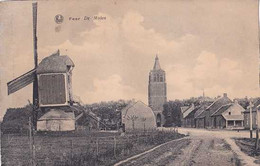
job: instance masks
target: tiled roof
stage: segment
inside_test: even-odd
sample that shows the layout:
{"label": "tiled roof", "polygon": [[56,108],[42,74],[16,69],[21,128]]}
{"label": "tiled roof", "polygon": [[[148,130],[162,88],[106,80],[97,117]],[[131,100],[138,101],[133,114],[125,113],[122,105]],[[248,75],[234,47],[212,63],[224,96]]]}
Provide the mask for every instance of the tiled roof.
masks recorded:
{"label": "tiled roof", "polygon": [[[195,107],[192,111],[189,112],[189,114],[185,118],[194,118],[195,117],[195,113],[197,112],[197,110],[199,110],[200,109],[200,106]],[[194,114],[193,114],[194,113]],[[192,116],[193,115],[193,116]]]}
{"label": "tiled roof", "polygon": [[233,102],[228,98],[229,97],[224,96],[222,97],[221,97],[215,100],[206,110],[211,112],[210,113],[211,115],[215,112],[221,107],[224,105],[231,103]]}
{"label": "tiled roof", "polygon": [[224,112],[232,106],[231,102],[230,104],[223,105],[222,107],[221,107],[210,116],[215,116],[222,115],[223,111]]}
{"label": "tiled roof", "polygon": [[187,110],[183,112],[183,118],[185,118],[195,109],[194,105],[191,105]]}
{"label": "tiled roof", "polygon": [[185,106],[181,107],[181,113],[183,113],[190,107],[188,106]]}
{"label": "tiled roof", "polygon": [[203,103],[200,107],[195,113],[194,117],[197,118],[204,118],[205,116],[205,112],[204,112],[207,107],[213,103]]}
{"label": "tiled roof", "polygon": [[243,115],[227,115],[223,116],[226,120],[244,120],[244,119]]}

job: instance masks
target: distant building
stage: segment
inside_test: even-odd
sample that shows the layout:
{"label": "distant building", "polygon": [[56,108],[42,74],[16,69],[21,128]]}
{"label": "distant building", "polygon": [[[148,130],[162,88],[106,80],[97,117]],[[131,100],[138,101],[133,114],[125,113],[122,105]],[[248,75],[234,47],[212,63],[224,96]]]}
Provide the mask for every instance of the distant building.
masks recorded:
{"label": "distant building", "polygon": [[156,122],[154,114],[152,109],[142,102],[141,101],[137,101],[137,102],[129,104],[129,105],[122,109],[121,114],[123,130],[127,131],[134,130],[144,130],[155,129],[156,127]]}
{"label": "distant building", "polygon": [[156,119],[156,123],[158,127],[163,125],[165,122],[165,118],[162,113],[163,111],[163,106],[167,101],[167,89],[166,82],[165,71],[161,69],[158,56],[156,56],[154,66],[152,70],[150,71],[149,76],[148,95],[148,99],[149,107],[151,107],[155,115]]}
{"label": "distant building", "polygon": [[226,93],[224,93],[222,97],[217,98],[214,102],[209,105],[204,105],[199,109],[198,110],[199,113],[195,114],[195,119],[196,127],[203,128],[213,128],[213,121],[212,114],[214,113],[220,108],[224,105],[231,103],[233,102],[228,98]]}
{"label": "distant building", "polygon": [[194,114],[194,119],[195,127],[198,128],[204,128],[206,127],[205,123],[206,125],[205,111],[208,106],[212,104],[212,102],[203,102],[205,103],[201,103],[201,104]]}
{"label": "distant building", "polygon": [[100,118],[98,117],[93,113],[91,111],[83,110],[76,118],[76,130],[79,131],[84,131],[99,130],[100,128],[105,129],[106,129],[104,125],[100,123]]}
{"label": "distant building", "polygon": [[[252,114],[252,125],[253,129],[256,129],[257,125],[257,111],[260,111],[260,99],[257,99],[254,103],[253,101]],[[245,129],[250,129],[250,110],[249,108],[245,110],[244,113],[244,125]],[[258,124],[260,124],[259,122]],[[259,119],[260,121],[260,118]]]}
{"label": "distant building", "polygon": [[219,128],[236,129],[243,129],[244,127],[244,119],[243,112],[246,110],[236,102],[234,103],[232,103],[224,105],[211,115],[213,122],[213,128]]}
{"label": "distant building", "polygon": [[182,126],[185,127],[195,127],[194,115],[196,111],[198,108],[197,106],[196,109],[193,103],[190,107],[187,108],[189,109],[184,110],[183,106],[181,109],[182,113]]}
{"label": "distant building", "polygon": [[189,109],[190,106],[183,106],[179,108],[181,109],[181,111],[180,120],[182,124],[183,127],[183,113],[188,109]]}
{"label": "distant building", "polygon": [[206,107],[205,114],[205,118],[206,122],[205,124],[207,128],[213,128],[213,120],[212,116],[214,112],[215,113],[218,109],[224,105],[231,103],[232,103],[232,100],[229,99],[226,93],[224,93],[222,97],[217,98],[207,109]]}

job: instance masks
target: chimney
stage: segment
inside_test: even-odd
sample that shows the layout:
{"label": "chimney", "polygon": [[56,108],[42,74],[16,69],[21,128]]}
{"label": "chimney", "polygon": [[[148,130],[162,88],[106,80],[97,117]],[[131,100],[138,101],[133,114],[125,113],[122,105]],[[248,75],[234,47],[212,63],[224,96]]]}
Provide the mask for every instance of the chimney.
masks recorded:
{"label": "chimney", "polygon": [[236,99],[235,99],[232,101],[236,104],[238,104],[238,100]]}
{"label": "chimney", "polygon": [[223,93],[223,97],[227,97],[227,93]]}

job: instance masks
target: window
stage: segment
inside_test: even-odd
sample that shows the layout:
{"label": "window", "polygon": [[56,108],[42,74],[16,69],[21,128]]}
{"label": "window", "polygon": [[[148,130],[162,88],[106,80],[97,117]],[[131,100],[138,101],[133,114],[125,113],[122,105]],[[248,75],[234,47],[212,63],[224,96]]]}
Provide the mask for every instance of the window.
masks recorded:
{"label": "window", "polygon": [[231,112],[229,112],[229,115],[231,115]]}
{"label": "window", "polygon": [[157,82],[159,82],[159,74],[157,74]]}
{"label": "window", "polygon": [[163,77],[161,75],[160,80],[160,82],[163,82]]}

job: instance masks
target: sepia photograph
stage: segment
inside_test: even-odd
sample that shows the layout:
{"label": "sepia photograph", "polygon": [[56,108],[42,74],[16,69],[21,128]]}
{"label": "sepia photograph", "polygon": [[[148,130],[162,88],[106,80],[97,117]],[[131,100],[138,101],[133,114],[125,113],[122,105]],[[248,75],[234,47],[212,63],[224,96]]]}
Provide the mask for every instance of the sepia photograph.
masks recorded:
{"label": "sepia photograph", "polygon": [[95,0],[68,0],[0,1],[0,107],[1,165],[6,166],[151,166],[255,166],[260,165],[260,143],[259,139],[260,117],[260,55],[259,0]]}

